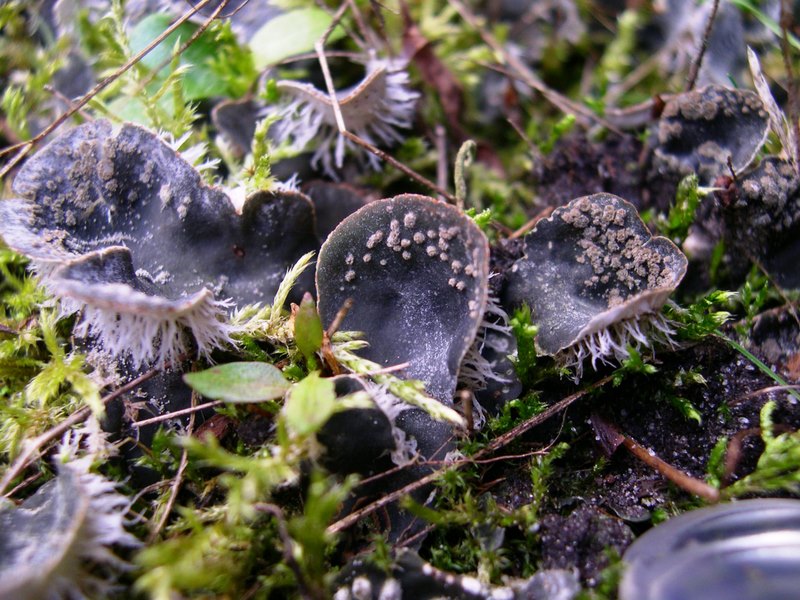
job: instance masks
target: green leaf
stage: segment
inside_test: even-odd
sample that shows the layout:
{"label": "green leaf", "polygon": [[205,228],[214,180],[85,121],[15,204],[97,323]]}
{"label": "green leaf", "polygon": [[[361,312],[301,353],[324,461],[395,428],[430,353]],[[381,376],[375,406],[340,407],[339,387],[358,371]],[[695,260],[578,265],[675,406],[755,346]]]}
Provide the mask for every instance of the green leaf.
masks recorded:
{"label": "green leaf", "polygon": [[671,207],[668,216],[658,222],[658,227],[662,234],[673,240],[681,241],[687,237],[689,229],[694,222],[697,209],[700,203],[699,187],[699,181],[695,173],[683,178],[678,187],[675,202]]}
{"label": "green leaf", "polygon": [[213,367],[205,371],[185,374],[183,379],[190,387],[205,397],[226,402],[237,403],[254,403],[277,399],[282,397],[290,387],[290,383],[286,380],[280,370],[268,363],[256,362],[235,362]]}
{"label": "green leaf", "polygon": [[320,378],[318,372],[312,372],[304,379],[293,386],[285,406],[284,412],[286,423],[290,430],[301,436],[306,436],[314,433],[319,430],[335,410],[335,392],[333,380]]}
{"label": "green leaf", "polygon": [[312,296],[307,292],[304,296],[294,316],[294,334],[297,347],[307,360],[312,360],[315,353],[321,348],[323,339],[323,330],[322,323]]}
{"label": "green leaf", "polygon": [[[253,53],[255,66],[259,70],[284,60],[285,58],[313,50],[316,42],[320,39],[332,22],[331,16],[319,8],[310,7],[291,11],[270,20],[254,35],[249,43]],[[344,36],[344,31],[338,27],[329,36],[328,41],[334,41]]]}
{"label": "green leaf", "polygon": [[[184,76],[184,84],[183,93],[186,100],[190,101],[219,96],[233,97],[243,93],[257,74],[250,61],[249,53],[243,52],[231,35],[214,35],[210,29],[202,34],[180,55],[180,66],[190,66],[189,70]],[[196,25],[186,22],[179,27],[158,46],[142,59],[141,64],[151,71],[162,65],[167,65],[158,75],[163,78],[167,75],[173,49],[189,40],[197,29]],[[136,25],[130,36],[131,51],[135,53],[141,51],[171,25],[174,17],[161,13],[156,13],[148,16]]]}

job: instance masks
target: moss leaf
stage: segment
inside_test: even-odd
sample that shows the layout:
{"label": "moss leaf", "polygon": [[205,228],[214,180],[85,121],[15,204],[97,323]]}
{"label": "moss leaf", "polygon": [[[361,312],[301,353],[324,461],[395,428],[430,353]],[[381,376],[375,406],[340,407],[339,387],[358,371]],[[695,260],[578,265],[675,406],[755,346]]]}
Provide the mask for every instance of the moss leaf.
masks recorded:
{"label": "moss leaf", "polygon": [[309,360],[321,347],[323,339],[323,331],[321,319],[317,311],[315,303],[310,293],[306,293],[294,316],[294,332],[296,344],[301,353]]}

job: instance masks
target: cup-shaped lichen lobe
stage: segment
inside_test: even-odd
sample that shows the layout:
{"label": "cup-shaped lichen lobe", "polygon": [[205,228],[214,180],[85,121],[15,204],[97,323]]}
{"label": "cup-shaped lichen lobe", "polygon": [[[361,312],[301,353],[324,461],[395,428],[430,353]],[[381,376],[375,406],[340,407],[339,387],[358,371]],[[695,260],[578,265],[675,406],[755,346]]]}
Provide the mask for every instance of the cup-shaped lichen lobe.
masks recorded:
{"label": "cup-shaped lichen lobe", "polygon": [[403,376],[424,381],[429,394],[443,402],[451,404],[460,364],[475,336],[486,305],[489,249],[486,238],[479,228],[458,209],[424,196],[403,195],[373,202],[345,219],[328,238],[321,250],[317,267],[317,283],[320,313],[325,325],[330,324],[349,298],[354,303],[341,325],[342,329],[363,331],[370,346],[362,351],[366,358],[387,366],[409,362]]}
{"label": "cup-shaped lichen lobe", "polygon": [[652,236],[632,205],[618,196],[602,193],[575,199],[541,222],[525,239],[525,256],[512,267],[505,292],[506,303],[512,305],[528,304],[539,330],[536,339],[539,350],[544,354],[555,355],[581,339],[623,320],[658,311],[686,273],[687,260],[674,244],[665,238]]}
{"label": "cup-shaped lichen lobe", "polygon": [[714,84],[701,89],[677,95],[667,102],[659,120],[653,166],[659,171],[668,172],[684,175],[696,172],[704,184],[710,185],[717,176],[729,173],[731,168],[738,173],[749,165],[766,139],[769,128],[769,117],[758,95],[752,91],[728,89]]}
{"label": "cup-shaped lichen lobe", "polygon": [[800,231],[800,178],[794,165],[787,160],[771,156],[762,160],[758,167],[741,177],[734,194],[729,196],[730,201],[722,207],[725,221],[724,240],[729,253],[742,258],[747,258],[745,269],[749,268],[749,259],[756,259],[783,288],[796,288],[800,286],[800,275],[797,268],[797,263],[800,256],[800,243],[798,239]]}
{"label": "cup-shaped lichen lobe", "polygon": [[63,574],[76,567],[79,559],[71,553],[71,549],[79,543],[77,539],[84,524],[89,506],[89,499],[77,483],[77,476],[66,469],[63,474],[45,484],[19,507],[0,510],[0,576],[0,598],[30,599],[46,597],[59,572]]}
{"label": "cup-shaped lichen lobe", "polygon": [[[130,353],[137,363],[173,359],[186,350],[184,329],[192,330],[198,349],[203,353],[230,341],[223,313],[230,305],[271,301],[287,269],[304,254],[317,248],[313,206],[307,197],[297,192],[259,192],[246,199],[240,215],[223,189],[206,185],[197,171],[154,133],[127,123],[115,129],[106,121],[96,121],[74,128],[48,145],[26,163],[12,186],[19,199],[0,203],[0,231],[9,246],[31,257],[55,295],[84,307],[83,331],[94,335],[111,354]],[[297,298],[314,287],[310,275],[295,288]]]}
{"label": "cup-shaped lichen lobe", "polygon": [[[228,247],[222,249],[214,272],[225,274],[229,279],[223,288],[223,294],[228,294],[238,302],[271,302],[287,270],[304,254],[318,249],[314,207],[309,198],[302,193],[290,191],[258,192],[248,197],[245,202],[235,235],[230,239]],[[290,301],[299,302],[306,291],[314,292],[313,275],[310,271],[302,275],[290,293]]]}
{"label": "cup-shaped lichen lobe", "polygon": [[[76,128],[51,143],[28,162],[14,182],[14,190],[29,209],[28,232],[53,239],[52,253],[57,259],[69,254],[73,257],[112,246],[125,246],[131,252],[134,269],[142,288],[158,287],[159,293],[172,298],[206,286],[222,296],[233,296],[238,303],[269,300],[276,290],[286,268],[306,252],[315,248],[314,212],[308,197],[292,192],[260,192],[247,199],[241,217],[223,190],[205,184],[197,171],[156,135],[138,126],[127,124],[115,131],[107,121],[95,121]],[[10,246],[27,253],[25,244],[15,244],[15,231],[2,230]],[[3,213],[15,208],[9,204]]]}

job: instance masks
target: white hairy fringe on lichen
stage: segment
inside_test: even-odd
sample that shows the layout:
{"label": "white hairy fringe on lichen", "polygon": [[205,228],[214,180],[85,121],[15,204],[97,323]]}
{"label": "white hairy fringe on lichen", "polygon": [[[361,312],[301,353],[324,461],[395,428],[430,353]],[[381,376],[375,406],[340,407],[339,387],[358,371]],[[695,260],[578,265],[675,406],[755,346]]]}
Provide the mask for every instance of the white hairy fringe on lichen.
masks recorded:
{"label": "white hairy fringe on lichen", "polygon": [[65,556],[62,561],[65,565],[63,572],[56,572],[50,585],[53,597],[82,598],[86,595],[93,597],[108,597],[117,587],[115,583],[119,572],[132,568],[130,564],[120,558],[111,550],[111,546],[138,547],[142,544],[124,528],[130,524],[129,513],[131,500],[117,491],[118,484],[99,474],[91,472],[92,466],[105,460],[117,452],[109,443],[97,420],[91,415],[85,425],[65,433],[57,453],[57,465],[59,473],[69,472],[77,484],[78,492],[88,498],[88,507],[70,548],[71,556]]}
{"label": "white hairy fringe on lichen", "polygon": [[[406,61],[395,59],[379,59],[372,57],[366,64],[366,78],[355,88],[336,93],[346,129],[374,146],[389,145],[403,141],[397,128],[411,128],[418,94],[409,88],[409,76],[406,70]],[[332,104],[328,94],[308,84],[298,84],[293,82],[279,87],[290,100],[279,112],[280,119],[274,126],[275,139],[281,143],[288,142],[291,150],[301,152],[312,140],[317,144],[310,164],[315,168],[321,161],[324,173],[336,179],[336,169],[342,169],[346,147],[362,162],[367,162],[375,171],[380,170],[380,159],[345,138],[338,130]],[[352,94],[354,101],[348,102]]]}
{"label": "white hairy fringe on lichen", "polygon": [[194,167],[195,170],[201,173],[205,171],[212,171],[216,169],[220,162],[219,158],[210,159],[206,159],[208,152],[208,142],[201,142],[183,149],[182,148],[192,135],[191,130],[177,139],[171,133],[163,131],[159,131],[158,136],[168,144],[173,150],[181,155],[181,158]]}
{"label": "white hairy fringe on lichen", "polygon": [[413,438],[408,438],[403,430],[396,426],[396,419],[399,414],[412,407],[407,403],[390,393],[386,385],[377,384],[362,378],[361,382],[377,407],[381,410],[390,422],[395,448],[390,454],[390,458],[395,465],[402,466],[411,462],[417,454],[417,441]]}
{"label": "white hairy fringe on lichen", "polygon": [[578,382],[583,375],[583,361],[590,357],[592,368],[596,370],[598,362],[607,365],[612,365],[612,359],[620,363],[630,358],[629,346],[638,352],[643,348],[653,350],[656,344],[674,348],[678,345],[674,337],[676,333],[675,324],[660,313],[647,313],[631,319],[622,320],[577,341],[571,346],[558,353],[555,358],[561,366],[575,368],[574,382]]}
{"label": "white hairy fringe on lichen", "polygon": [[508,323],[508,316],[501,306],[498,299],[489,294],[483,317],[474,340],[461,362],[458,379],[459,386],[474,391],[485,389],[488,381],[495,381],[501,383],[510,383],[509,379],[503,376],[495,370],[497,360],[491,362],[483,356],[484,348],[488,347],[500,354],[504,349],[496,346],[496,342],[492,336],[487,336],[488,332],[493,331],[503,334],[504,336],[511,335],[511,329]]}
{"label": "white hairy fringe on lichen", "polygon": [[236,329],[227,322],[227,311],[233,305],[230,300],[217,301],[210,292],[188,310],[166,317],[162,314],[148,314],[144,312],[125,312],[83,304],[81,319],[73,332],[80,337],[95,337],[108,354],[129,356],[135,366],[154,364],[161,366],[178,361],[182,355],[188,352],[190,346],[187,330],[195,342],[198,355],[208,358],[214,349],[235,344],[232,336]]}

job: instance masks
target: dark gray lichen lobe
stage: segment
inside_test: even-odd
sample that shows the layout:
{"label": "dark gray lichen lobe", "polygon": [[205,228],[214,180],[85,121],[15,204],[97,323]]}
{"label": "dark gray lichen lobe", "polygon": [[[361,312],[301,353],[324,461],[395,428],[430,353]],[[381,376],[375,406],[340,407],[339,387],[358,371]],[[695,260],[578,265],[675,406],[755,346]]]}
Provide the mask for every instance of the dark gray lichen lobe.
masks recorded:
{"label": "dark gray lichen lobe", "polygon": [[697,172],[702,183],[710,185],[717,176],[729,173],[728,158],[734,171],[738,173],[748,166],[765,140],[768,132],[769,118],[763,104],[756,93],[746,90],[736,90],[712,85],[696,91],[679,94],[667,102],[661,115],[657,131],[657,142],[654,154],[653,167],[658,171],[684,175]]}
{"label": "dark gray lichen lobe", "polygon": [[614,204],[590,200],[587,196],[572,204],[558,213],[558,218],[575,229],[578,235],[575,262],[582,265],[587,263],[591,268],[591,276],[584,280],[583,296],[592,296],[604,298],[609,308],[619,305],[626,300],[630,293],[669,285],[675,278],[674,265],[655,248],[647,245],[650,238],[649,231],[642,231],[641,220],[631,218],[631,214],[623,208],[615,208]]}
{"label": "dark gray lichen lobe", "polygon": [[[584,342],[586,346],[568,360],[568,364],[579,364],[584,355],[603,360],[606,355],[625,356],[627,335],[638,343],[648,345],[639,324],[645,315],[656,315],[686,272],[687,260],[674,244],[665,238],[652,236],[630,203],[614,195],[602,193],[573,200],[539,223],[525,239],[525,256],[514,264],[507,278],[504,299],[507,306],[529,305],[538,331],[536,343],[541,353],[555,356]],[[612,335],[616,326],[619,336]]]}
{"label": "dark gray lichen lobe", "polygon": [[729,195],[731,199],[727,205],[723,203],[721,208],[724,219],[724,239],[726,247],[731,255],[738,258],[738,262],[752,258],[756,259],[783,288],[795,288],[800,287],[800,273],[797,268],[797,258],[800,251],[800,179],[795,168],[789,161],[776,157],[767,157],[754,169],[741,178],[736,193]]}
{"label": "dark gray lichen lobe", "polygon": [[362,353],[369,359],[387,366],[409,362],[406,376],[426,381],[430,395],[450,404],[455,389],[459,367],[476,334],[487,301],[488,244],[482,232],[457,209],[423,196],[403,195],[395,198],[373,202],[344,220],[328,238],[320,252],[317,273],[320,312],[324,322],[329,324],[348,297],[355,301],[341,327],[364,332],[371,345]]}
{"label": "dark gray lichen lobe", "polygon": [[[313,207],[307,196],[291,192],[258,192],[247,198],[239,214],[223,189],[205,184],[199,173],[166,143],[148,130],[127,123],[115,129],[108,121],[94,121],[72,129],[43,148],[23,166],[12,187],[18,198],[0,202],[0,233],[10,247],[30,257],[54,294],[85,307],[90,330],[113,355],[128,346],[135,362],[147,362],[156,356],[165,361],[184,347],[175,324],[190,329],[203,352],[228,340],[224,311],[233,303],[270,302],[288,267],[317,246]],[[145,334],[118,339],[123,325],[142,328],[140,321],[148,321],[151,340]],[[312,287],[309,275],[295,291],[298,296]],[[112,336],[102,331],[114,324]]]}

